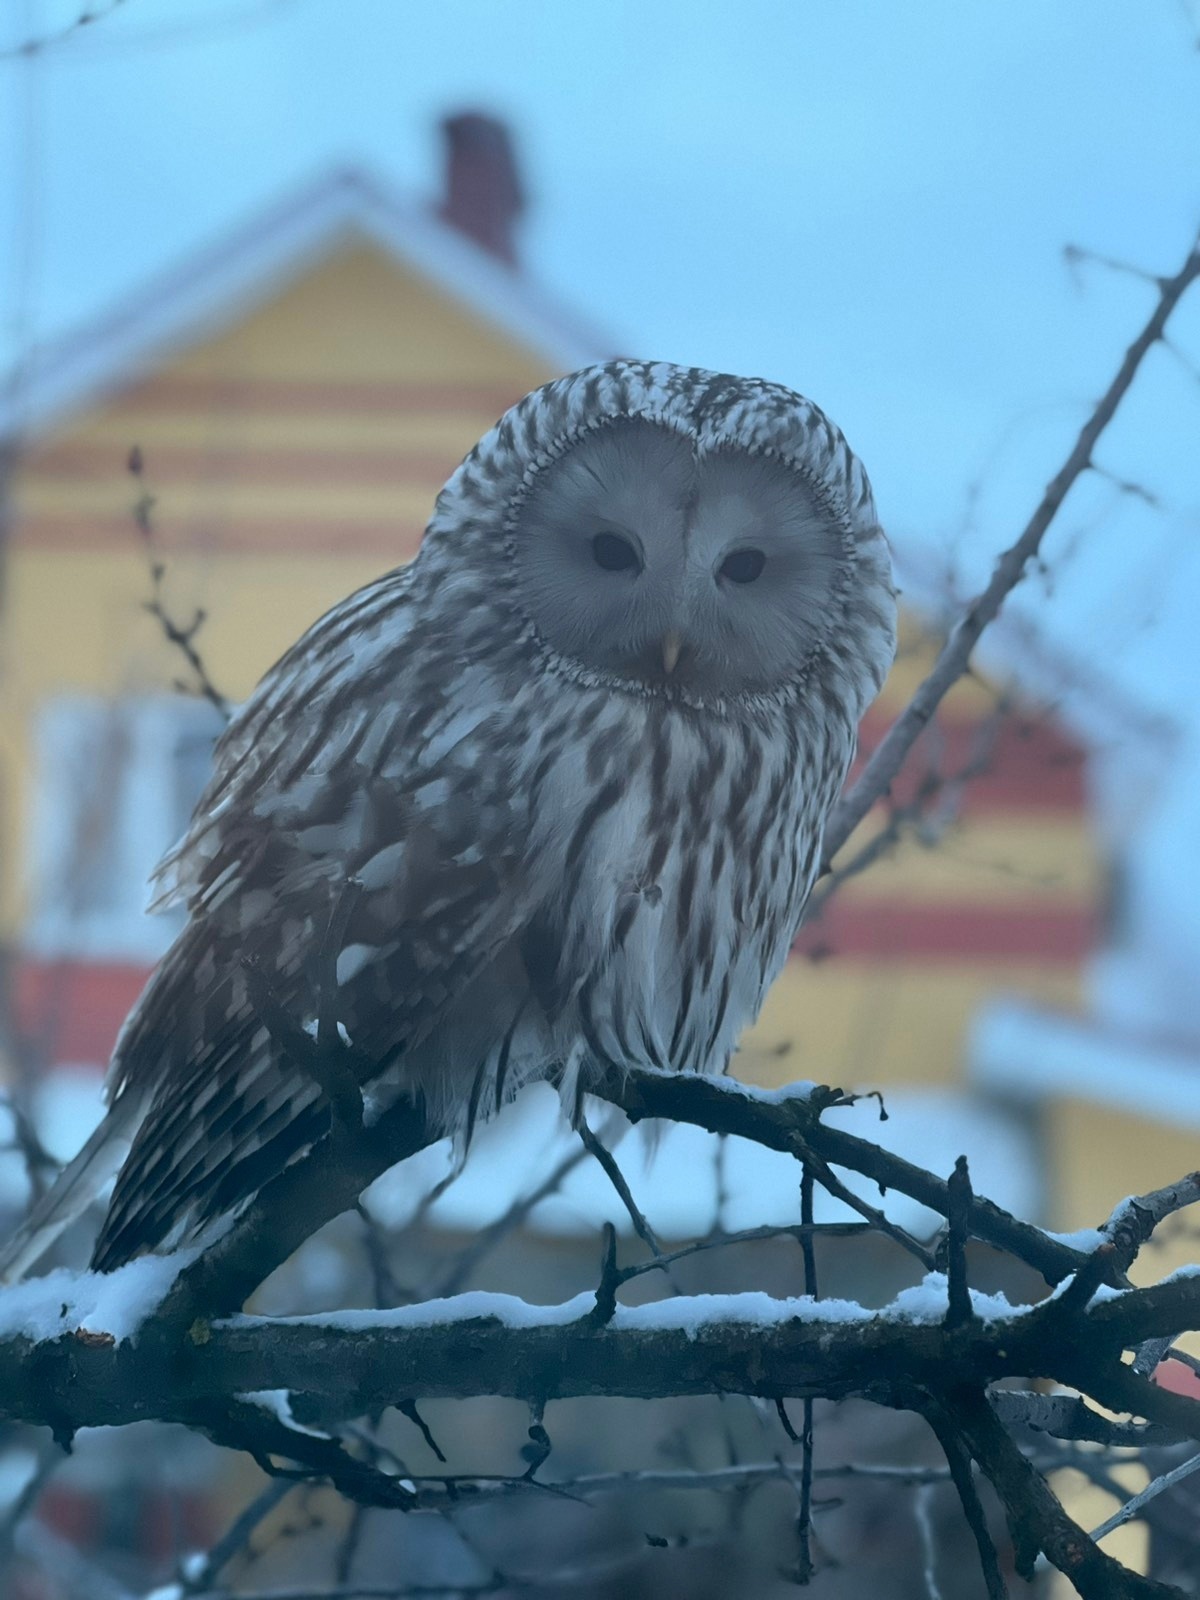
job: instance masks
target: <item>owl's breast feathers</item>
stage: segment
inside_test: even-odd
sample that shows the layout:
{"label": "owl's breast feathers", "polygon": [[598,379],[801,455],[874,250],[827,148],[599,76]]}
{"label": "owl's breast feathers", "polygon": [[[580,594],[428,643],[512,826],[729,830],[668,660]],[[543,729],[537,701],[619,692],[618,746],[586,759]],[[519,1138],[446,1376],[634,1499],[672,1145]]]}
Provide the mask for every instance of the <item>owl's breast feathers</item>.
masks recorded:
{"label": "owl's breast feathers", "polygon": [[561,866],[525,940],[534,991],[557,1022],[560,1051],[578,1043],[588,1058],[604,1066],[644,1065],[679,1071],[723,1071],[741,1030],[756,1016],[768,986],[785,960],[816,871],[824,821],[853,754],[853,730],[847,722],[807,714],[801,706],[780,704],[771,715],[732,720],[658,702],[599,697],[581,708],[582,736],[558,753],[539,812],[539,849],[558,849]]}
{"label": "owl's breast feathers", "polygon": [[[566,1062],[624,1063],[720,1071],[787,952],[819,856],[820,830],[853,748],[850,725],[791,706],[741,721],[512,669],[512,659],[459,660],[438,678],[423,655],[388,648],[390,674],[363,652],[362,629],[389,616],[393,636],[405,626],[405,588],[392,580],[350,602],[360,617],[353,662],[337,643],[350,637],[338,611],[292,669],[285,657],[227,733],[211,789],[167,871],[193,915],[126,1026],[113,1061],[111,1092],[149,1101],[96,1248],[95,1264],[107,1268],[143,1248],[177,1242],[246,1199],[329,1128],[325,1093],[264,1023],[254,972],[299,1026],[313,1028],[320,1000],[320,953],[351,879],[354,903],[339,932],[336,1009],[362,1079],[421,1097],[433,1121],[453,1133],[532,1076]],[[347,679],[367,672],[388,683],[387,695],[347,694]],[[296,748],[304,713],[312,729]]]}

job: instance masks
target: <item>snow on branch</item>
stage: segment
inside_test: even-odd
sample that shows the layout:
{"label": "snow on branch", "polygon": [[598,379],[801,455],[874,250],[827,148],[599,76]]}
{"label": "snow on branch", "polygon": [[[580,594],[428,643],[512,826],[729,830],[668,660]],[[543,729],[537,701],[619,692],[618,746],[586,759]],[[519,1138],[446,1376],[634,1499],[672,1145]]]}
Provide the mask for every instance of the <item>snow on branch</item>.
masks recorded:
{"label": "snow on branch", "polygon": [[328,1427],[396,1403],[398,1399],[503,1395],[540,1402],[577,1395],[660,1396],[738,1392],[765,1398],[900,1394],[913,1387],[936,1393],[1016,1375],[1050,1377],[1083,1390],[1119,1376],[1144,1415],[1200,1438],[1200,1402],[1159,1390],[1120,1362],[1122,1351],[1164,1333],[1200,1327],[1200,1273],[1176,1276],[1152,1288],[1127,1290],[1075,1308],[1062,1296],[1015,1308],[1002,1296],[971,1291],[972,1318],[966,1324],[951,1318],[947,1277],[934,1272],[878,1310],[842,1299],[775,1298],[760,1292],[672,1297],[637,1306],[614,1305],[599,1319],[596,1294],[586,1293],[560,1305],[538,1307],[512,1295],[478,1292],[404,1307],[270,1318],[245,1314],[175,1330],[153,1309],[136,1330],[131,1320],[146,1307],[114,1289],[108,1297],[111,1331],[91,1309],[76,1327],[72,1316],[45,1319],[52,1304],[94,1307],[103,1275],[59,1272],[37,1281],[43,1307],[0,1322],[0,1418],[50,1423],[67,1430],[148,1419],[189,1422],[206,1403],[231,1395],[293,1394],[285,1426]]}

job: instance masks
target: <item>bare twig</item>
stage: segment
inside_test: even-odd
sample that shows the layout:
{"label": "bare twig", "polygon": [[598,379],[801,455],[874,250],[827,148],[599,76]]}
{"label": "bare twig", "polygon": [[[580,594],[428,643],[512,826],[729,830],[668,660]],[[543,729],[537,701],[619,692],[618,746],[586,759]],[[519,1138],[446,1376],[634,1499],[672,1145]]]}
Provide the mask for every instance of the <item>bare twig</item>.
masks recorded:
{"label": "bare twig", "polygon": [[959,1156],[947,1185],[949,1205],[947,1255],[948,1298],[947,1327],[957,1327],[972,1320],[974,1316],[967,1274],[966,1248],[973,1195],[966,1156]]}
{"label": "bare twig", "polygon": [[[483,1498],[504,1497],[524,1491],[555,1491],[577,1499],[632,1490],[659,1490],[721,1493],[731,1489],[742,1489],[766,1482],[788,1480],[793,1469],[778,1460],[759,1463],[744,1463],[706,1470],[674,1470],[648,1469],[589,1474],[558,1480],[540,1480],[532,1485],[525,1478],[469,1476],[413,1476],[422,1505],[428,1496],[464,1495]],[[949,1482],[949,1468],[937,1466],[924,1467],[869,1463],[848,1463],[836,1466],[814,1468],[814,1481],[868,1480],[908,1487]]]}
{"label": "bare twig", "polygon": [[662,1254],[662,1250],[650,1225],[638,1206],[620,1168],[611,1152],[607,1149],[581,1116],[577,1125],[578,1135],[586,1150],[597,1162],[605,1173],[621,1201],[636,1233],[658,1258]]}
{"label": "bare twig", "polygon": [[1172,1470],[1154,1479],[1139,1493],[1124,1503],[1117,1511],[1090,1532],[1091,1539],[1098,1542],[1108,1534],[1137,1516],[1149,1502],[1168,1489],[1200,1470],[1200,1454],[1196,1454]]}
{"label": "bare twig", "polygon": [[[203,609],[196,609],[190,622],[182,624],[168,610],[164,596],[165,564],[157,551],[153,514],[156,499],[146,486],[144,456],[136,445],[130,451],[127,462],[128,469],[138,488],[138,496],[133,507],[134,522],[147,556],[152,587],[151,598],[143,603],[144,609],[157,620],[167,641],[183,655],[195,678],[195,691],[211,704],[224,721],[228,721],[232,712],[231,702],[215,687],[195,641],[206,619]],[[178,688],[190,693],[187,685],[181,683]]]}
{"label": "bare twig", "polygon": [[[800,1585],[810,1582],[814,1573],[812,1549],[812,1499],[814,1475],[814,1414],[812,1397],[805,1397],[803,1401],[802,1424],[800,1441],[802,1454],[797,1525],[797,1559],[794,1577]],[[813,1234],[815,1177],[811,1166],[806,1162],[802,1167],[801,1190],[801,1218],[803,1230],[800,1238],[804,1270],[805,1295],[815,1301],[820,1297]]]}
{"label": "bare twig", "polygon": [[[946,1217],[950,1197],[944,1181],[871,1142],[827,1125],[822,1118],[828,1109],[844,1107],[853,1101],[838,1090],[820,1088],[799,1099],[785,1100],[725,1080],[631,1069],[601,1073],[592,1083],[591,1092],[620,1106],[631,1119],[666,1118],[749,1139],[802,1160],[820,1158],[826,1168],[832,1165],[859,1172],[884,1189],[901,1192]],[[1054,1284],[1078,1269],[1087,1254],[1016,1218],[988,1200],[974,1196],[969,1209],[971,1235],[1020,1258]],[[929,1269],[935,1265],[932,1254],[906,1234],[899,1241]],[[865,1203],[856,1196],[850,1203],[862,1214]],[[868,1206],[873,1225],[880,1214]]]}
{"label": "bare twig", "polygon": [[924,1569],[924,1578],[928,1600],[942,1600],[942,1592],[936,1575],[937,1547],[932,1521],[932,1485],[920,1485],[914,1498],[914,1514],[920,1536]]}
{"label": "bare twig", "polygon": [[560,1189],[567,1176],[588,1158],[589,1152],[584,1144],[567,1152],[535,1188],[512,1204],[503,1215],[476,1234],[470,1245],[460,1253],[457,1260],[438,1285],[433,1294],[433,1298],[442,1298],[460,1292],[483,1260],[512,1232],[522,1226],[537,1206]]}
{"label": "bare twig", "polygon": [[951,1417],[941,1404],[935,1402],[928,1410],[927,1417],[941,1446],[967,1522],[975,1542],[989,1600],[1007,1600],[1007,1589],[974,1478],[970,1453],[964,1444]]}
{"label": "bare twig", "polygon": [[25,59],[29,60],[66,43],[83,29],[109,17],[125,4],[126,0],[91,0],[91,3],[84,4],[75,18],[53,32],[27,38],[22,43],[0,52],[0,62]]}
{"label": "bare twig", "polygon": [[273,1479],[234,1519],[226,1531],[209,1549],[202,1560],[179,1581],[184,1594],[195,1595],[210,1589],[229,1563],[245,1552],[260,1525],[294,1489],[295,1485],[287,1480]]}
{"label": "bare twig", "polygon": [[1011,710],[1008,698],[1002,695],[994,711],[974,730],[967,758],[957,770],[945,774],[933,765],[921,778],[912,799],[901,805],[889,797],[885,824],[854,851],[830,867],[810,897],[803,922],[807,928],[819,920],[830,901],[843,885],[892,853],[905,838],[916,835],[928,846],[924,825],[937,803],[938,843],[944,842],[946,831],[957,815],[969,785],[991,768],[1000,731]]}
{"label": "bare twig", "polygon": [[712,1234],[657,1257],[630,1264],[620,1269],[619,1278],[621,1283],[648,1273],[658,1272],[670,1265],[698,1254],[734,1247],[749,1243],[767,1243],[789,1238],[802,1243],[809,1238],[840,1238],[861,1237],[875,1231],[873,1224],[864,1221],[770,1225],[722,1234]]}
{"label": "bare twig", "polygon": [[1200,274],[1200,247],[1194,246],[1176,275],[1158,280],[1158,296],[1150,316],[1129,347],[1111,383],[1086,420],[1064,464],[1046,488],[1040,502],[1020,536],[1000,557],[990,582],[966,610],[953,629],[934,666],[871,757],[861,777],[839,804],[826,830],[823,866],[827,867],[872,806],[889,791],[910,750],[947,692],[965,673],[978,640],[1025,573],[1074,484],[1092,465],[1094,449],[1120,406],[1149,350],[1159,341],[1176,306]]}
{"label": "bare twig", "polygon": [[836,1176],[829,1164],[803,1136],[797,1134],[795,1140],[795,1153],[804,1165],[828,1192],[864,1218],[874,1228],[899,1244],[928,1270],[933,1270],[936,1265],[934,1253],[888,1217],[883,1211],[862,1199]]}

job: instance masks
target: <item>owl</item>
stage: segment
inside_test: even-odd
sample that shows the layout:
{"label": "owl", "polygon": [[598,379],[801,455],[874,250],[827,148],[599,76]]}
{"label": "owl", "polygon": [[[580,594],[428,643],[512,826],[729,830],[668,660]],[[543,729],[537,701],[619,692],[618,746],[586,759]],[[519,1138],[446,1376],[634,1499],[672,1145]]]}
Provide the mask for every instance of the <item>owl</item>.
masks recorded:
{"label": "owl", "polygon": [[270,670],[218,742],[213,774],[184,837],[158,870],[158,905],[186,907],[188,921],[123,1027],[109,1070],[107,1118],[9,1249],[3,1265],[14,1276],[120,1171],[92,1257],[96,1270],[199,1239],[331,1129],[331,1096],[264,1009],[311,1033],[330,1004],[369,1117],[405,1098],[421,1104],[429,1127],[465,1142],[475,1117],[551,1073],[576,1097],[598,1068],[720,1073],[788,954],[819,864],[823,829],[852,759],[858,722],[894,659],[895,601],[889,554],[865,472],[836,427],[811,402],[775,383],[659,363],[615,360],[549,383],[518,402],[472,450],[441,491],[417,558],[335,606]]}

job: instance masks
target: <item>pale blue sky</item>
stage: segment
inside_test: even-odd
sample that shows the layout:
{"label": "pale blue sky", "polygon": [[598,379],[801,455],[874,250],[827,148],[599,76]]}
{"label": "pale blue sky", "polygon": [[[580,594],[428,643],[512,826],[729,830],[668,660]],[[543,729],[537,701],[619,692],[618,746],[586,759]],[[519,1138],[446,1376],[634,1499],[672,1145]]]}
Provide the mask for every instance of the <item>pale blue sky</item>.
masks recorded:
{"label": "pale blue sky", "polygon": [[[956,548],[965,581],[976,582],[1018,528],[1149,305],[1145,285],[1091,270],[1081,290],[1061,260],[1067,242],[1174,271],[1200,219],[1200,6],[1188,0],[922,0],[918,6],[887,0],[427,0],[127,0],[32,63],[0,63],[0,324],[11,355],[15,320],[44,339],[87,317],[286,188],[334,161],[363,160],[417,192],[432,193],[438,175],[437,116],[468,103],[504,112],[516,127],[533,205],[522,242],[530,269],[633,352],[777,377],[810,394],[838,420],[869,466],[885,520],[903,550]],[[1049,626],[1157,700],[1178,701],[1195,632],[1178,593],[1200,596],[1199,385],[1170,354],[1158,352],[1103,456],[1119,475],[1142,479],[1163,501],[1155,514],[1096,483],[1075,496],[1050,548],[1059,576]],[[82,10],[83,0],[2,0],[0,46],[55,31]],[[1177,338],[1200,366],[1200,294],[1178,319]],[[22,240],[34,241],[22,312]]]}

